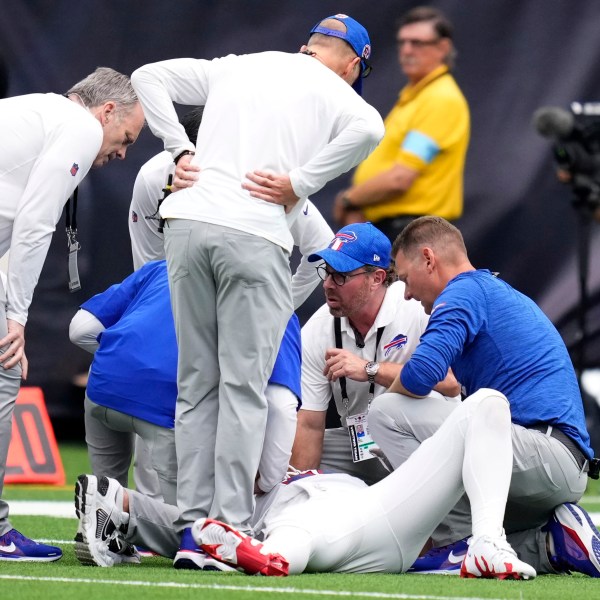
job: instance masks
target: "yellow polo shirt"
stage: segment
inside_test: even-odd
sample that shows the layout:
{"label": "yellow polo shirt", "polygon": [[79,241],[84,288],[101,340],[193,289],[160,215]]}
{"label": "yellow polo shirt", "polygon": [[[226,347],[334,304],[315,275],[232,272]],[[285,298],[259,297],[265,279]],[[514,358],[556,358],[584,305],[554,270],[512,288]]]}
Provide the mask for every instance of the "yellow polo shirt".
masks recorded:
{"label": "yellow polo shirt", "polygon": [[435,215],[451,220],[461,216],[463,208],[463,172],[470,131],[469,109],[466,100],[446,66],[440,66],[414,86],[408,85],[401,91],[398,101],[385,120],[385,134],[379,146],[357,167],[353,179],[354,185],[360,184],[398,164],[417,170],[420,174],[409,190],[388,201],[364,207],[365,218],[375,223],[382,218],[404,215]]}

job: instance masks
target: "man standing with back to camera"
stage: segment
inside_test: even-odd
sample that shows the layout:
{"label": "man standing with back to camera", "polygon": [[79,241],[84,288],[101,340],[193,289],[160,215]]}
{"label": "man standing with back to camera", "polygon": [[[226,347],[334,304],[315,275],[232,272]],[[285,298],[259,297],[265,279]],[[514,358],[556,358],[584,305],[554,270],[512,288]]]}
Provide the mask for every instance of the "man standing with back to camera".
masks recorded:
{"label": "man standing with back to camera", "polygon": [[424,6],[412,9],[401,18],[397,29],[398,61],[409,83],[402,89],[398,101],[385,119],[386,133],[379,147],[356,169],[352,186],[337,195],[334,207],[334,219],[343,225],[362,220],[370,221],[393,241],[407,223],[420,215],[436,215],[452,221],[461,216],[463,208],[463,172],[470,130],[468,105],[451,72],[456,52],[453,46],[453,27],[445,15],[436,8]]}
{"label": "man standing with back to camera", "polygon": [[[144,122],[143,112],[127,76],[108,68],[98,68],[95,72],[76,84],[63,96],[56,94],[30,94],[0,100],[0,252],[0,257],[10,250],[7,284],[0,284],[0,495],[3,486],[14,407],[21,379],[26,379],[28,367],[25,352],[25,326],[28,310],[55,228],[67,199],[92,167],[100,167],[115,158],[124,159],[128,148],[137,139]],[[59,559],[63,554],[58,547],[35,543],[13,528],[8,520],[8,505],[0,499],[0,560],[51,561]]]}
{"label": "man standing with back to camera", "polygon": [[[213,516],[234,523],[243,531],[250,531],[254,487],[268,415],[264,390],[286,324],[292,313],[289,256],[293,244],[289,227],[305,202],[297,202],[320,190],[327,182],[352,168],[372,151],[384,133],[380,115],[360,98],[361,78],[369,73],[370,40],[364,27],[347,15],[336,15],[319,22],[298,54],[273,52],[218,58],[213,60],[179,59],[143,66],[132,75],[132,81],[145,109],[150,129],[161,138],[177,164],[172,193],[161,206],[161,217],[166,218],[165,245],[179,353],[175,433],[178,462],[178,529],[183,532],[199,517]],[[196,147],[189,142],[172,104],[206,105]]]}

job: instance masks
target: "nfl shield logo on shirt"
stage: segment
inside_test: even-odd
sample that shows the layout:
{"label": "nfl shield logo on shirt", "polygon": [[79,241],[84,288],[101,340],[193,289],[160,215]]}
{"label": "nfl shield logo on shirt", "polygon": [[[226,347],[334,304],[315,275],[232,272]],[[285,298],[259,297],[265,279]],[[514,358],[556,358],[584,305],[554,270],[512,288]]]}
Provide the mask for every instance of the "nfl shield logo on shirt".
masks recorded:
{"label": "nfl shield logo on shirt", "polygon": [[131,219],[132,217],[132,222],[135,223],[138,221],[138,216],[136,212],[132,210]]}
{"label": "nfl shield logo on shirt", "polygon": [[70,174],[74,177],[77,173],[79,169],[79,165],[77,163],[73,163],[73,164],[70,170]]}

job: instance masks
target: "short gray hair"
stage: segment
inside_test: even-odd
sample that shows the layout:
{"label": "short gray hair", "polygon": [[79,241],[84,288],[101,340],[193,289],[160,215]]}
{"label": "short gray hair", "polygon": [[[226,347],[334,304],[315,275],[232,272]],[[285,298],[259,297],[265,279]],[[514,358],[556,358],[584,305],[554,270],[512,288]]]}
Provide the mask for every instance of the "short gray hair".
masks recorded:
{"label": "short gray hair", "polygon": [[66,95],[73,94],[77,94],[80,98],[86,107],[90,108],[102,105],[106,102],[111,101],[115,102],[117,106],[117,111],[126,113],[130,111],[139,101],[128,76],[120,73],[108,67],[98,67],[95,71],[69,89]]}

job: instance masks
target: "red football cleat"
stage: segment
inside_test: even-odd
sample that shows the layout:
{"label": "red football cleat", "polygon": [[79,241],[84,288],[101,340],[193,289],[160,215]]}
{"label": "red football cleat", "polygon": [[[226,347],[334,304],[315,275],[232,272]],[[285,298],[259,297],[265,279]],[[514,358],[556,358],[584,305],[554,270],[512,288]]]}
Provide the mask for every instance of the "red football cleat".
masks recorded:
{"label": "red football cleat", "polygon": [[197,520],[192,527],[192,536],[199,547],[207,554],[217,560],[225,563],[251,575],[258,574],[268,576],[287,576],[289,571],[289,562],[279,554],[264,553],[262,543],[224,523],[216,520],[203,518]]}

